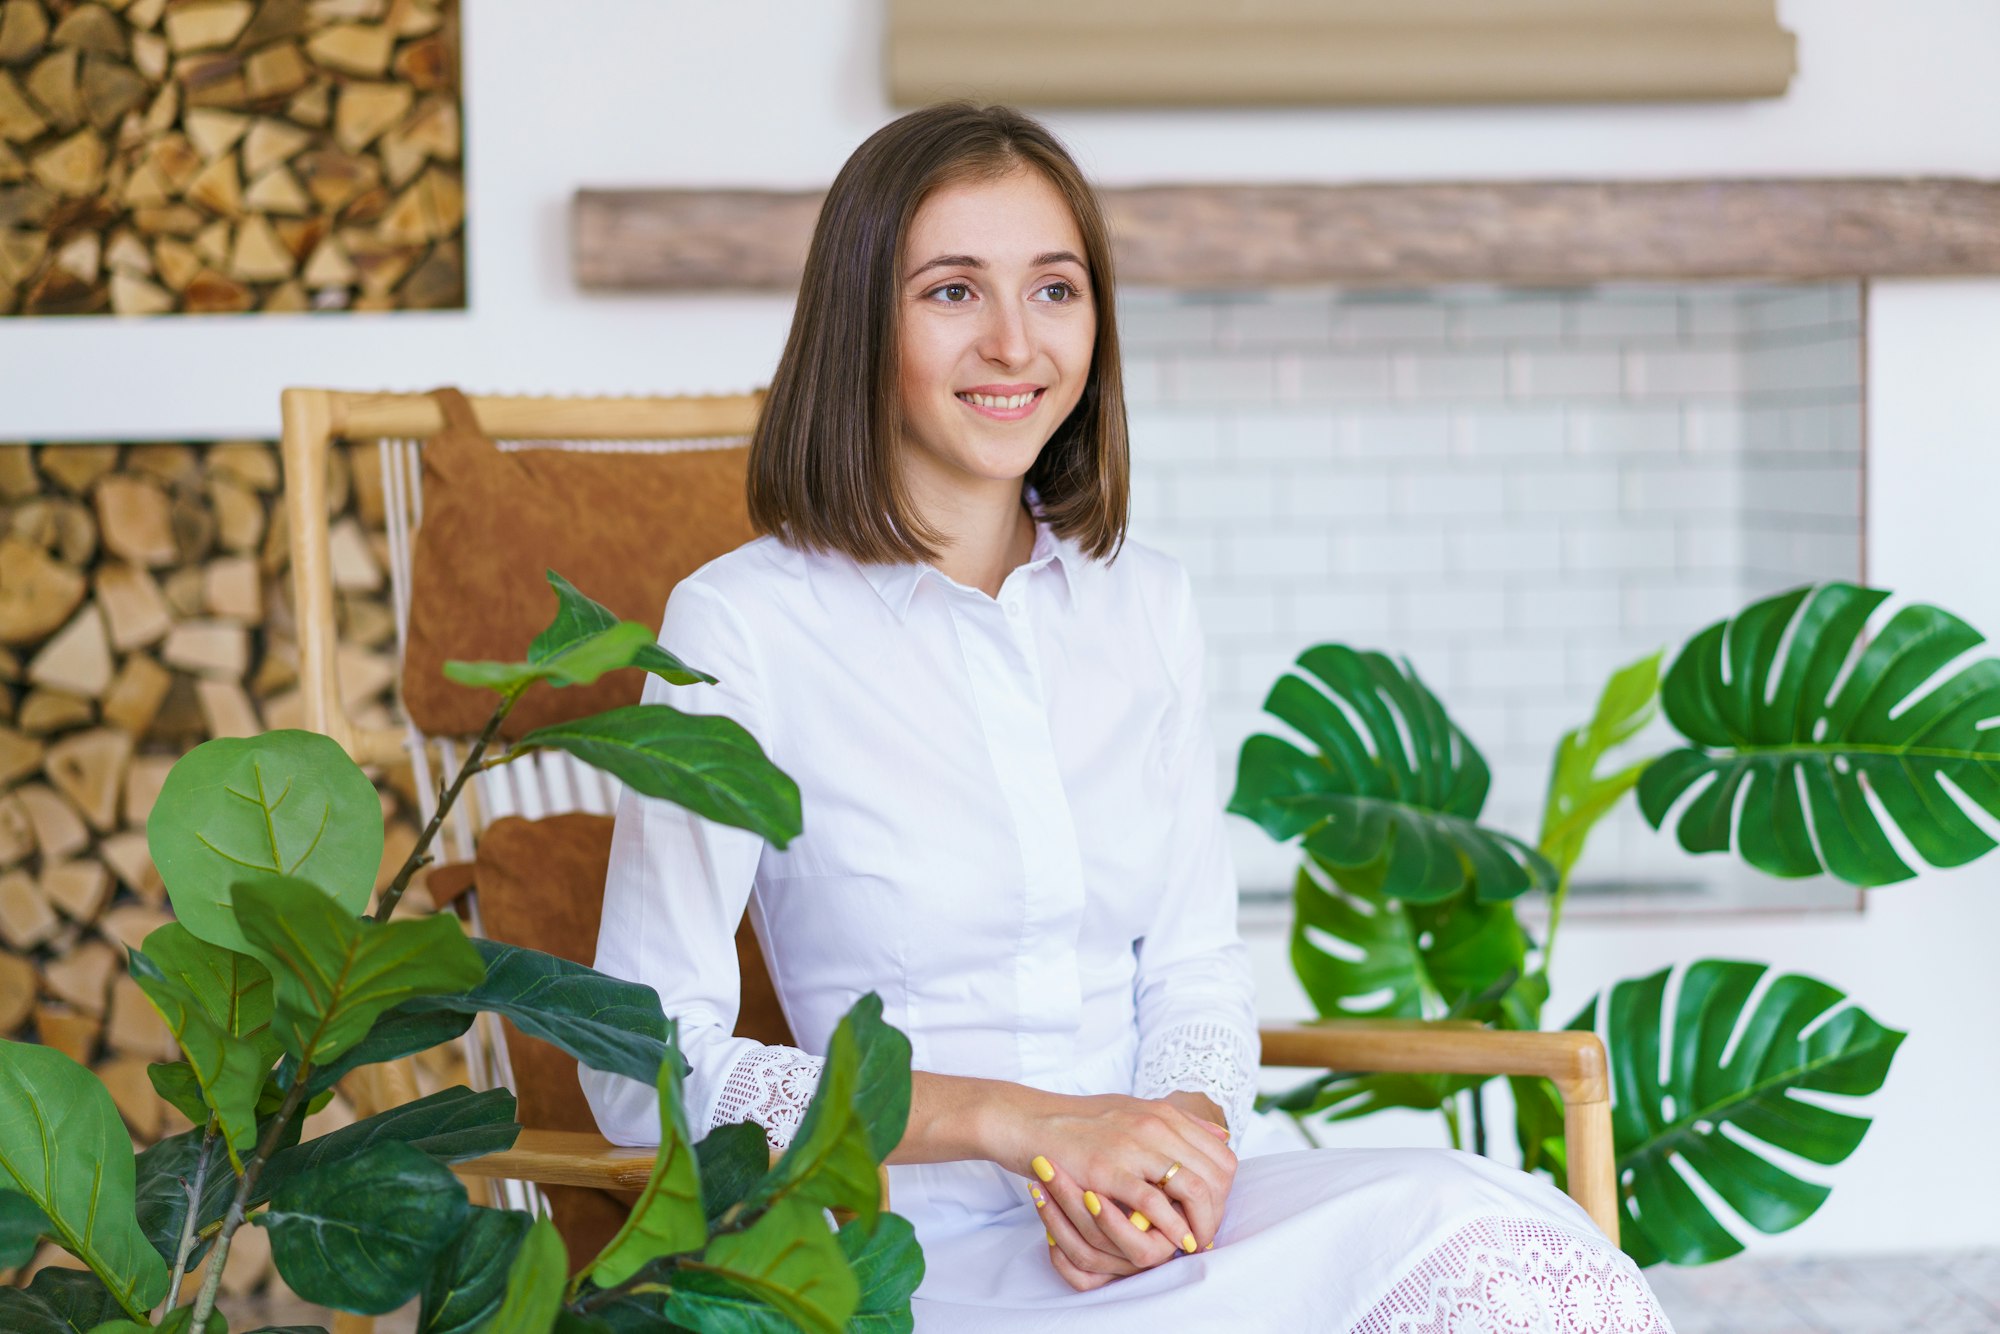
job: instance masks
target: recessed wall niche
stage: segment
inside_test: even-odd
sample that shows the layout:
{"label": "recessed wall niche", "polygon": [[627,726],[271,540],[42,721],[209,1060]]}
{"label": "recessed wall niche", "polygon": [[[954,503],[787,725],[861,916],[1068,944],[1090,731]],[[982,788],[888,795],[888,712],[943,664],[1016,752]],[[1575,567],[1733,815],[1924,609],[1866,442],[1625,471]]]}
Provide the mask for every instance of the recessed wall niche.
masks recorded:
{"label": "recessed wall niche", "polygon": [[109,0],[0,0],[0,315],[150,314],[463,308],[465,301],[458,0]]}

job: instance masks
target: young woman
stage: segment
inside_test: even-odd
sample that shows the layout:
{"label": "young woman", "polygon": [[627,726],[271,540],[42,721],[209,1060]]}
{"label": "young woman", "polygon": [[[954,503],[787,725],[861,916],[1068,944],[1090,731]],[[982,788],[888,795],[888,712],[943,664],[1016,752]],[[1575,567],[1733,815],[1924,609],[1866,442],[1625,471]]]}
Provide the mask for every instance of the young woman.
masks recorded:
{"label": "young woman", "polygon": [[[834,180],[814,233],[794,322],[751,448],[749,501],[761,537],[689,575],[671,595],[661,636],[720,679],[646,697],[740,720],[800,786],[805,832],[785,850],[629,791],[618,807],[596,968],[652,985],[680,1026],[694,1132],[749,1119],[783,1147],[810,1099],[832,1025],[870,989],[913,1046],[913,1110],[890,1164],[892,1206],[914,1222],[928,1266],[915,1305],[920,1330],[1173,1329],[1668,1331],[1668,1324],[1632,1265],[1549,1183],[1451,1151],[1306,1150],[1251,1111],[1259,1044],[1203,689],[1203,641],[1187,575],[1168,555],[1126,540],[1128,457],[1108,241],[1097,202],[1069,155],[1039,124],[1009,109],[946,103],[904,116],[867,139]],[[746,906],[800,1050],[734,1038],[740,986],[731,939]],[[623,1144],[658,1143],[656,1093],[633,1080],[583,1071],[585,1089],[604,1134]]]}

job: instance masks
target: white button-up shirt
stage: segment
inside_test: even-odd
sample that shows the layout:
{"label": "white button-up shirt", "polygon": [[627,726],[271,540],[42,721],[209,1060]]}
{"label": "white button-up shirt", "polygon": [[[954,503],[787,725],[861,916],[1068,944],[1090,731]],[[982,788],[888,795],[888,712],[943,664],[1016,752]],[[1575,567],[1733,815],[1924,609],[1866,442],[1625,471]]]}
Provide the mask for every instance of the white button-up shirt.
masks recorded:
{"label": "white button-up shirt", "polygon": [[[1187,574],[1170,556],[1130,540],[1111,563],[1093,560],[1038,521],[1031,558],[1006,576],[997,600],[923,563],[869,565],[760,538],[701,567],[673,590],[660,642],[719,681],[680,688],[649,677],[644,700],[739,720],[801,788],[803,833],[785,849],[627,789],[618,806],[595,968],[652,986],[679,1026],[694,1133],[746,1118],[764,1126],[774,1146],[787,1142],[810,1095],[834,1024],[865,991],[882,994],[886,1019],[910,1037],[915,1070],[996,1078],[1071,1093],[1201,1091],[1219,1103],[1238,1137],[1250,1115],[1257,1050],[1251,974],[1235,924],[1236,892],[1203,690],[1203,642]],[[734,1037],[739,981],[732,938],[746,905],[799,1050]],[[970,1164],[891,1169],[899,1212],[948,1203],[975,1212],[1017,1205],[1019,1190]],[[623,1145],[659,1142],[656,1092],[628,1078],[583,1069],[580,1078],[604,1134]]]}

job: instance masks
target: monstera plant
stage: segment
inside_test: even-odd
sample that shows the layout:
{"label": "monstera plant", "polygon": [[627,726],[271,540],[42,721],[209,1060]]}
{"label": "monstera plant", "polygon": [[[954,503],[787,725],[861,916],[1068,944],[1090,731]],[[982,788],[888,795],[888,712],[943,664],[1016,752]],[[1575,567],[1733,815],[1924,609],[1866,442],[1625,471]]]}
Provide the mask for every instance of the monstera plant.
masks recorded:
{"label": "monstera plant", "polygon": [[[175,1034],[184,1059],[150,1067],[155,1087],[196,1125],[135,1155],[108,1092],[86,1068],[49,1047],[0,1041],[0,1267],[19,1266],[46,1237],[86,1267],[42,1269],[25,1289],[0,1287],[0,1328],[15,1334],[115,1334],[152,1329],[223,1334],[216,1289],[232,1241],[245,1224],[265,1229],[278,1272],[300,1297],[337,1310],[378,1315],[418,1299],[421,1334],[612,1334],[639,1329],[906,1330],[922,1257],[907,1222],[883,1210],[877,1167],[901,1137],[909,1109],[909,1044],[865,995],[834,1031],[820,1087],[788,1151],[774,1164],[757,1125],[727,1125],[696,1143],[685,1118],[674,1029],[653,991],[531,949],[466,937],[454,915],[391,918],[450,806],[475,768],[546,747],[575,753],[643,792],[784,844],[802,829],[798,790],[736,722],[646,703],[531,732],[495,761],[482,758],[501,721],[528,688],[588,683],[613,668],[640,667],[678,685],[711,679],[668,654],[643,625],[621,621],[550,571],[559,611],[520,663],[449,663],[448,676],[497,691],[500,702],[399,873],[367,913],[385,841],[373,784],[331,739],[294,729],[204,743],[175,764],[148,822],[148,840],[178,917],[130,952],[130,973]],[[511,1146],[519,1130],[511,1092],[453,1087],[305,1141],[302,1123],[356,1067],[400,1058],[462,1035],[478,1011],[494,1011],[587,1064],[657,1086],[663,1141],[649,1182],[621,1232],[576,1274],[550,1221],[473,1203],[448,1165]],[[836,1232],[828,1207],[851,1216]]]}
{"label": "monstera plant", "polygon": [[[1333,644],[1307,649],[1264,705],[1306,744],[1262,734],[1245,740],[1230,808],[1281,840],[1302,840],[1290,955],[1303,986],[1322,1015],[1469,1019],[1516,1031],[1541,1028],[1554,949],[1572,876],[1592,828],[1631,792],[1654,829],[1670,824],[1690,853],[1734,853],[1773,876],[1832,875],[1857,886],[1876,887],[1912,876],[1869,798],[1931,866],[1961,866],[1995,847],[1951,790],[2000,817],[2000,730],[1981,725],[2000,715],[2000,661],[1985,659],[1933,679],[1983,637],[1945,610],[1906,604],[1871,636],[1866,625],[1888,593],[1832,582],[1763,599],[1692,637],[1661,678],[1658,652],[1613,674],[1590,719],[1557,744],[1539,835],[1533,845],[1479,822],[1490,778],[1481,754],[1407,663]],[[1603,1036],[1609,1055],[1624,1248],[1640,1262],[1705,1263],[1740,1251],[1743,1244],[1682,1174],[1691,1171],[1733,1215],[1769,1234],[1809,1218],[1830,1191],[1774,1160],[1767,1147],[1819,1166],[1843,1162],[1862,1141],[1869,1119],[1822,1103],[1878,1090],[1902,1039],[1828,983],[1751,962],[1705,959],[1616,984],[1568,1024]],[[1441,1111],[1454,1143],[1485,1149],[1480,1077],[1333,1074],[1321,1076],[1270,1100],[1302,1119],[1351,1119],[1393,1106]],[[1523,1167],[1564,1178],[1560,1103],[1545,1081],[1510,1080]],[[1606,765],[1661,712],[1683,743],[1664,754]],[[1515,906],[1529,892],[1548,896],[1548,926],[1538,942],[1521,925]]]}

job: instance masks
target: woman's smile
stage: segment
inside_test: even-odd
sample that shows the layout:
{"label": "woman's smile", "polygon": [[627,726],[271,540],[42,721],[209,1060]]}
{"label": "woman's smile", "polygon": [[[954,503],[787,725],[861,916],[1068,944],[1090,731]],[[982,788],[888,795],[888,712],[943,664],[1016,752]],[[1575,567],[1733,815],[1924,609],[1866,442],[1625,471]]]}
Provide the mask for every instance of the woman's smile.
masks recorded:
{"label": "woman's smile", "polygon": [[983,386],[981,391],[959,391],[954,396],[975,412],[992,420],[1012,422],[1025,419],[1034,413],[1045,394],[1045,387],[1036,387],[1030,390],[1014,393],[987,392]]}

